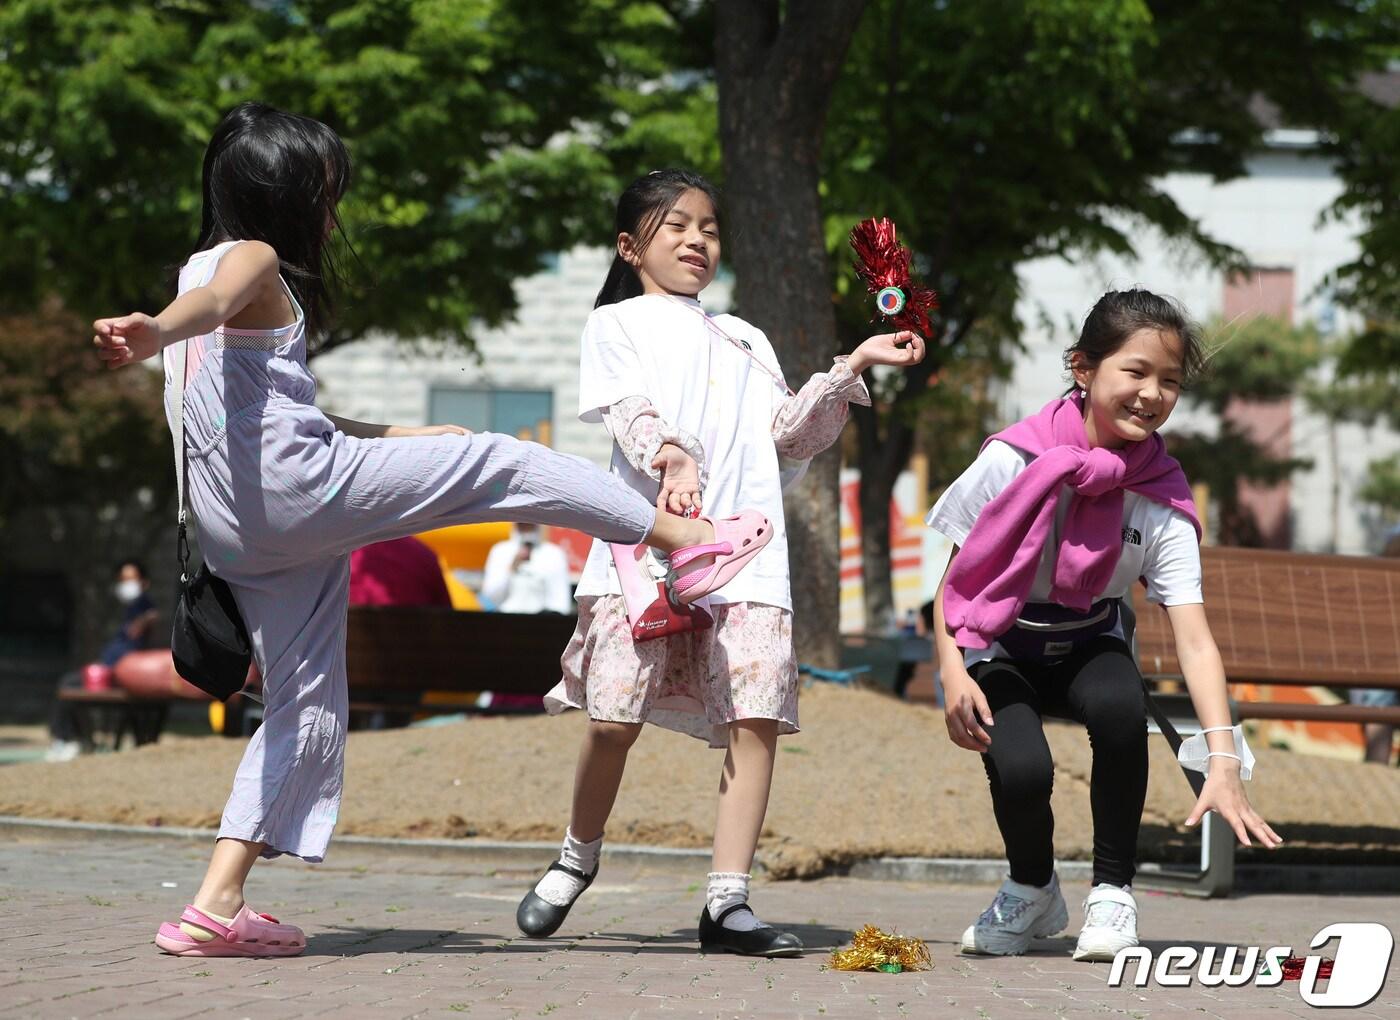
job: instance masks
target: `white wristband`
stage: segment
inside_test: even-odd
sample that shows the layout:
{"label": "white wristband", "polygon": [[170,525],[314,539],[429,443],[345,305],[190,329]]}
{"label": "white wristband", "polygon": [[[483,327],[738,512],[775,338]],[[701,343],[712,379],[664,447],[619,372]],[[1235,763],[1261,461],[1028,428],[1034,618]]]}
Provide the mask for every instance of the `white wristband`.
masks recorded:
{"label": "white wristband", "polygon": [[1219,757],[1230,758],[1239,761],[1243,764],[1243,760],[1241,756],[1232,752],[1216,751],[1211,751],[1207,753],[1207,775],[1209,772],[1209,764],[1208,759],[1214,757]]}

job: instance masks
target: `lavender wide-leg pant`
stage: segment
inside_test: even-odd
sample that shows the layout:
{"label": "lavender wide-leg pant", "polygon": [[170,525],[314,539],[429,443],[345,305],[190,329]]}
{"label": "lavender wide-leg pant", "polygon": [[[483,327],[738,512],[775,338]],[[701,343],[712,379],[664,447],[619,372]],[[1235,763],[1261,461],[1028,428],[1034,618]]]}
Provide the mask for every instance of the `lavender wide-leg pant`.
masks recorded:
{"label": "lavender wide-leg pant", "polygon": [[[322,860],[336,821],[341,796],[348,705],[345,656],[349,553],[360,546],[443,526],[486,521],[523,521],[571,527],[612,542],[639,543],[653,526],[655,509],[643,496],[587,461],[498,434],[362,440],[343,435],[313,406],[274,395],[225,421],[216,405],[187,416],[190,503],[198,520],[200,546],[211,569],[229,583],[248,628],[263,681],[266,714],[237,771],[218,835],[266,844],[265,857],[287,853],[311,861]],[[189,387],[186,399],[200,405],[199,387]],[[470,668],[470,649],[463,649],[464,668]]]}

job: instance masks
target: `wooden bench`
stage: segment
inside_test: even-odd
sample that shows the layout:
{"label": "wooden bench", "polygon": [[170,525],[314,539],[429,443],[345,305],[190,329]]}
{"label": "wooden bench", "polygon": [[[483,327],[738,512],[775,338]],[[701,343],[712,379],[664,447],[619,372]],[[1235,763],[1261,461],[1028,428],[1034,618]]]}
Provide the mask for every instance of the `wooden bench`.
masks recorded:
{"label": "wooden bench", "polygon": [[85,751],[101,749],[119,750],[127,736],[137,747],[157,741],[167,719],[171,699],[138,697],[121,688],[94,691],[81,688],[60,688],[56,697],[74,708],[71,716],[78,740]]}
{"label": "wooden bench", "polygon": [[347,641],[348,685],[352,712],[398,714],[409,712],[457,713],[465,710],[463,704],[425,705],[420,700],[424,692],[482,693],[544,695],[561,680],[560,658],[574,630],[577,617],[554,614],[522,614],[465,612],[443,607],[351,607]]}
{"label": "wooden bench", "polygon": [[[1209,547],[1202,549],[1204,593],[1207,616],[1222,656],[1228,682],[1349,688],[1400,688],[1400,559],[1301,554],[1263,550]],[[1295,719],[1319,721],[1400,723],[1400,708],[1240,701],[1238,706],[1241,719]],[[1146,604],[1140,588],[1135,591],[1138,657],[1142,670],[1151,678],[1181,676],[1165,611]]]}
{"label": "wooden bench", "polygon": [[[1204,601],[1211,629],[1220,651],[1228,684],[1232,685],[1232,713],[1240,720],[1276,719],[1345,722],[1400,722],[1400,708],[1371,708],[1346,704],[1324,705],[1239,700],[1233,685],[1260,684],[1362,688],[1400,688],[1400,560],[1216,547],[1202,548]],[[1136,651],[1141,670],[1151,681],[1182,678],[1166,612],[1146,602],[1142,588],[1135,585]],[[1227,895],[1233,887],[1234,841],[1231,832],[1208,817],[1203,834],[1202,871],[1183,879],[1154,882],[1211,895]]]}
{"label": "wooden bench", "polygon": [[[577,617],[554,614],[529,615],[456,611],[447,607],[352,607],[349,611],[347,637],[347,675],[352,723],[376,728],[420,714],[454,714],[466,711],[504,711],[498,706],[482,706],[475,702],[422,703],[422,695],[429,692],[545,695],[561,679],[559,660],[573,632]],[[165,724],[172,698],[140,697],[118,687],[104,692],[62,688],[57,697],[81,707],[74,715],[80,738],[87,750],[101,745],[117,750],[128,736],[136,746],[156,741]],[[232,736],[248,736],[261,716],[261,707],[237,696],[227,704],[223,732]]]}

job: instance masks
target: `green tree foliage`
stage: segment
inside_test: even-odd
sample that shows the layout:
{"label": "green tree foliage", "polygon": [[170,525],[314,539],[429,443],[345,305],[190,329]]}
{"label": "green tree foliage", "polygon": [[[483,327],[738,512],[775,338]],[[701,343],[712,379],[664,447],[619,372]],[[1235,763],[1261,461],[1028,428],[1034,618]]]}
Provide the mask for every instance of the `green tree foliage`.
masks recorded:
{"label": "green tree foliage", "polygon": [[1385,514],[1392,519],[1400,517],[1400,455],[1371,462],[1369,469],[1368,476],[1358,493],[1361,499],[1376,506]]}
{"label": "green tree foliage", "polygon": [[1259,315],[1229,323],[1217,319],[1207,325],[1205,332],[1206,367],[1201,377],[1190,382],[1186,394],[1189,400],[1222,414],[1231,402],[1237,400],[1269,401],[1282,399],[1297,394],[1321,362],[1323,350],[1321,339],[1314,325],[1292,326],[1275,317]]}
{"label": "green tree foliage", "polygon": [[85,323],[51,303],[31,315],[0,317],[0,575],[14,568],[59,570],[65,574],[74,600],[73,635],[82,649],[93,651],[95,624],[108,619],[111,600],[108,585],[113,559],[145,550],[160,536],[159,550],[173,552],[174,530],[172,453],[162,405],[160,373],[138,369],[113,374],[99,367],[86,346],[73,340],[83,335]]}
{"label": "green tree foliage", "polygon": [[170,446],[161,403],[161,376],[151,371],[106,372],[73,337],[83,335],[84,323],[52,305],[33,315],[0,317],[0,527],[18,511],[35,503],[37,494],[56,504],[81,504],[96,509],[128,498],[135,485],[169,479],[161,494],[173,487]]}
{"label": "green tree foliage", "polygon": [[1190,382],[1184,394],[1185,400],[1213,411],[1219,418],[1218,429],[1212,433],[1174,427],[1168,437],[1170,451],[1180,460],[1189,479],[1208,488],[1217,519],[1217,534],[1222,545],[1262,546],[1265,538],[1248,507],[1241,502],[1241,481],[1269,487],[1287,480],[1294,472],[1311,466],[1311,461],[1271,452],[1267,439],[1252,434],[1247,425],[1250,403],[1283,400],[1303,392],[1321,362],[1322,346],[1316,329],[1310,325],[1294,327],[1274,317],[1259,316],[1227,323],[1217,319],[1206,327],[1207,365],[1201,377]]}
{"label": "green tree foliage", "polygon": [[[1354,218],[1359,226],[1359,255],[1337,273],[1338,295],[1347,304],[1366,315],[1367,327],[1356,335],[1342,363],[1350,371],[1374,370],[1378,365],[1400,373],[1400,197],[1400,95],[1391,76],[1365,72],[1356,80],[1360,87],[1343,91],[1322,90],[1327,107],[1318,120],[1332,127],[1324,144],[1334,157],[1344,188],[1333,213]],[[1352,36],[1360,36],[1374,54],[1376,70],[1400,67],[1400,1],[1378,0],[1366,5],[1366,18],[1352,27]]]}
{"label": "green tree foliage", "polygon": [[516,308],[512,282],[541,268],[545,255],[605,235],[620,177],[601,139],[625,154],[664,149],[667,155],[714,156],[713,125],[706,145],[680,129],[703,104],[675,107],[647,83],[664,81],[687,29],[657,4],[624,0],[516,3],[505,0],[320,0],[250,4],[219,0],[143,0],[97,4],[80,0],[17,0],[0,8],[0,181],[0,230],[9,242],[0,256],[0,305],[28,309],[52,293],[84,315],[158,306],[168,295],[170,270],[191,247],[198,227],[200,158],[212,128],[224,110],[251,97],[323,119],[341,132],[352,149],[356,174],[343,214],[359,259],[346,258],[352,282],[327,346],[351,341],[369,330],[469,341],[472,327],[501,322]]}
{"label": "green tree foliage", "polygon": [[[1384,424],[1400,432],[1400,358],[1392,363],[1374,349],[1377,341],[1383,345],[1390,332],[1378,330],[1373,322],[1368,328],[1347,339],[1332,352],[1336,370],[1332,379],[1309,387],[1306,394],[1310,406],[1327,420],[1335,433],[1335,424],[1348,422],[1369,426]],[[1357,493],[1361,501],[1373,504],[1386,518],[1400,517],[1400,458],[1394,456],[1370,461],[1366,477]]]}
{"label": "green tree foliage", "polygon": [[[872,0],[851,47],[830,111],[823,176],[844,346],[867,330],[872,305],[850,274],[844,233],[865,215],[889,215],[897,221],[925,279],[940,292],[943,304],[927,362],[906,372],[881,409],[856,411],[865,506],[882,506],[914,446],[912,406],[934,399],[927,382],[950,362],[974,355],[966,340],[980,332],[982,350],[1013,351],[1022,330],[1014,311],[1022,292],[1016,268],[1027,260],[1050,255],[1074,260],[1101,252],[1130,257],[1141,232],[1156,231],[1226,269],[1240,256],[1209,236],[1162,190],[1163,175],[1198,171],[1224,180],[1240,174],[1263,136],[1255,98],[1267,99],[1290,125],[1337,125],[1363,71],[1377,65],[1376,43],[1390,23],[1366,0],[1300,0],[1281,17],[1276,4],[1211,0],[995,0],[971,5]],[[864,520],[867,620],[890,619],[883,514]],[[1247,359],[1229,360],[1221,365],[1251,373]],[[1230,372],[1220,371],[1221,387],[1234,385]]]}

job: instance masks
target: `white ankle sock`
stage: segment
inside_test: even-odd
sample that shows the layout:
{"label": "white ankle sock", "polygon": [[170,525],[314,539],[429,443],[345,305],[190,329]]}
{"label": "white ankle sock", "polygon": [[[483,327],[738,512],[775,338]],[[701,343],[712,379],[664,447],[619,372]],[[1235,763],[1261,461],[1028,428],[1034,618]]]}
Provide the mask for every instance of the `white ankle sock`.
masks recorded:
{"label": "white ankle sock", "polygon": [[[751,876],[746,873],[716,873],[708,873],[707,906],[711,919],[717,919],[726,910],[738,904],[746,904]],[[721,922],[724,928],[735,931],[748,931],[767,926],[750,911],[736,911]]]}
{"label": "white ankle sock", "polygon": [[[554,906],[570,906],[583,890],[586,883],[570,873],[550,869],[535,887],[535,894]],[[577,840],[571,831],[566,830],[558,862],[585,875],[591,875],[597,870],[603,837],[587,843]]]}

